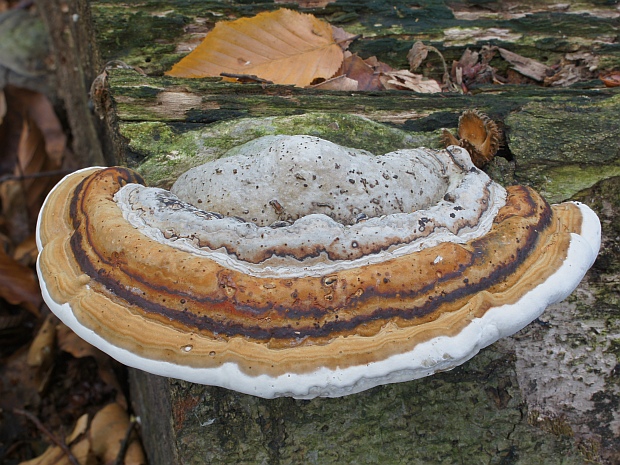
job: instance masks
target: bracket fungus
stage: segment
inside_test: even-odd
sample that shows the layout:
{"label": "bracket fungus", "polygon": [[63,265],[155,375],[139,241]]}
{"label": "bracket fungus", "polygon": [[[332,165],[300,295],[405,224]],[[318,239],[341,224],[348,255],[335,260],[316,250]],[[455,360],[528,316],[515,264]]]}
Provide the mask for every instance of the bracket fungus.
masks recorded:
{"label": "bracket fungus", "polygon": [[229,156],[187,171],[169,191],[144,186],[139,176],[126,168],[90,168],[70,174],[50,193],[40,214],[37,232],[39,250],[38,271],[43,294],[51,309],[80,336],[122,362],[149,372],[265,397],[289,396],[302,398],[343,396],[380,385],[418,378],[456,367],[499,338],[515,333],[540,315],[547,305],[565,298],[578,284],[598,253],[601,228],[597,217],[586,205],[571,202],[550,206],[531,188],[520,186],[501,187],[473,165],[466,149],[454,145],[445,150],[409,149],[378,156],[308,136],[267,136],[240,147]]}

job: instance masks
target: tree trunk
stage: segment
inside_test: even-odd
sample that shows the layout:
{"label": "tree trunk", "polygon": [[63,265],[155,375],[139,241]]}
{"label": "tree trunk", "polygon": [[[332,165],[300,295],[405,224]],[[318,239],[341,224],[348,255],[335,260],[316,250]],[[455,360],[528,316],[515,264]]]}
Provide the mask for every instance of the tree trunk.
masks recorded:
{"label": "tree trunk", "polygon": [[62,101],[72,138],[71,147],[73,152],[72,167],[101,166],[114,164],[120,156],[110,121],[106,121],[107,117],[113,118],[112,113],[105,117],[103,112],[98,116],[94,113],[90,92],[97,89],[95,78],[103,68],[95,40],[89,6],[87,2],[79,0],[42,0],[36,2],[37,10],[47,29],[53,59],[55,75],[53,80],[58,96]]}
{"label": "tree trunk", "polygon": [[[187,80],[162,77],[196,35],[208,31],[217,20],[251,15],[281,6],[270,3],[157,1],[135,8],[124,3],[99,0],[91,3],[99,45],[106,60],[123,60],[124,66],[106,71],[112,104],[101,105],[109,130],[126,141],[118,161],[137,168],[151,184],[167,186],[187,167],[218,156],[231,147],[267,133],[306,133],[378,153],[417,145],[438,146],[440,127],[456,127],[459,113],[473,107],[485,112],[501,125],[506,135],[503,149],[486,170],[503,184],[522,183],[534,186],[553,202],[574,198],[590,204],[602,218],[604,240],[601,255],[578,289],[566,301],[549,307],[542,317],[513,337],[499,341],[459,368],[420,380],[381,387],[343,398],[306,401],[285,398],[266,400],[214,387],[202,386],[130,370],[133,401],[140,416],[145,445],[152,464],[199,463],[481,463],[564,464],[620,462],[619,314],[620,224],[614,213],[620,210],[619,93],[594,78],[571,88],[544,87],[528,81],[527,85],[483,85],[470,94],[425,95],[403,92],[321,92],[284,86],[220,83],[217,79]],[[349,31],[366,35],[352,47],[363,57],[374,55],[398,68],[407,68],[406,53],[417,38],[438,47],[449,63],[459,58],[467,46],[475,51],[489,42],[549,64],[579,56],[593,67],[611,69],[620,65],[617,43],[618,10],[595,1],[582,3],[592,14],[580,14],[553,2],[520,2],[517,9],[507,10],[503,2],[387,2],[338,2],[309,11]],[[431,57],[425,73],[442,76],[441,62]],[[499,58],[492,64],[507,67]]]}

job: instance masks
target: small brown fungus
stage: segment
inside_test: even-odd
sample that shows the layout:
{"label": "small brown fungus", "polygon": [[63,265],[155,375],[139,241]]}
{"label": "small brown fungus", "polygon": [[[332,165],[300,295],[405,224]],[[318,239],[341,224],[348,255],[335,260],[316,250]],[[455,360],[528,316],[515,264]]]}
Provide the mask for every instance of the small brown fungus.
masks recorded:
{"label": "small brown fungus", "polygon": [[458,140],[448,129],[443,129],[442,142],[445,148],[451,145],[459,146],[464,148],[468,151],[475,166],[481,168],[491,160],[498,151],[500,146],[501,134],[495,122],[483,113],[476,110],[467,110],[459,117],[458,132]]}

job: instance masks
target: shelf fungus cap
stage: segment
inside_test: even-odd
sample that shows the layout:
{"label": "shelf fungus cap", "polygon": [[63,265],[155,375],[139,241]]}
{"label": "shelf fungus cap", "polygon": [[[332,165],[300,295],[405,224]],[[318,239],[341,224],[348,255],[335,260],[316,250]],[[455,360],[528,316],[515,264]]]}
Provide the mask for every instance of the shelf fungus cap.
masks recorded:
{"label": "shelf fungus cap", "polygon": [[125,364],[153,373],[226,388],[263,397],[291,396],[296,398],[335,397],[358,392],[379,385],[410,380],[453,368],[474,356],[480,349],[523,328],[551,304],[564,298],[576,287],[596,257],[600,243],[600,223],[588,206],[573,202],[550,206],[532,189],[521,186],[501,187],[474,166],[465,148],[452,146],[445,150],[409,149],[378,156],[308,136],[268,136],[244,145],[223,158],[188,171],[169,191],[144,186],[139,176],[126,168],[90,168],[68,175],[47,197],[36,228],[39,250],[38,271],[43,294],[50,308],[80,336]]}

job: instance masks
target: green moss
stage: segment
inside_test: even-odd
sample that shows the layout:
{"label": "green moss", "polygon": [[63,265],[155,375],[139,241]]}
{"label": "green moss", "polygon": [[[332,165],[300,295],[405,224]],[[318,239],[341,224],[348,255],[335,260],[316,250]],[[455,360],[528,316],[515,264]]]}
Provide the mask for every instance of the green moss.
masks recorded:
{"label": "green moss", "polygon": [[[348,463],[373,464],[430,464],[479,463],[492,464],[509,463],[535,465],[582,464],[582,459],[565,425],[550,425],[549,431],[531,425],[521,413],[522,401],[511,361],[511,353],[497,348],[485,350],[465,365],[450,372],[419,380],[380,387],[358,394],[341,398],[303,401],[286,398],[267,400],[244,395],[218,388],[202,387],[198,392],[193,384],[173,381],[172,390],[173,402],[183,402],[190,394],[203,400],[194,411],[198,420],[188,416],[183,428],[181,442],[192,446],[184,449],[180,458],[184,464],[203,463],[206,450],[211,463],[300,463],[325,465]],[[211,419],[216,419],[207,429],[199,425]],[[237,447],[235,438],[242,438],[243,448]]]}
{"label": "green moss", "polygon": [[537,183],[541,193],[550,203],[557,203],[570,198],[578,192],[595,184],[602,179],[620,175],[620,166],[614,165],[608,165],[604,166],[598,165],[591,166],[587,165],[578,165],[577,164],[548,167],[541,172],[541,181]]}
{"label": "green moss", "polygon": [[620,130],[620,122],[616,116],[619,102],[617,95],[600,102],[593,102],[588,98],[577,99],[570,105],[554,102],[552,98],[547,102],[532,102],[524,106],[522,110],[511,115],[505,120],[509,139],[509,147],[514,157],[516,165],[515,176],[519,182],[533,186],[542,191],[550,201],[555,202],[569,198],[581,190],[594,184],[600,180],[620,174],[620,148],[616,135]]}
{"label": "green moss", "polygon": [[[342,1],[331,3],[325,8],[301,9],[342,28],[353,34],[359,34],[364,37],[352,45],[352,50],[364,58],[374,55],[392,66],[407,67],[406,55],[413,38],[427,42],[432,41],[444,51],[448,60],[460,57],[464,45],[471,46],[483,45],[475,36],[455,44],[450,43],[444,47],[444,31],[455,28],[468,29],[475,27],[480,29],[499,28],[520,36],[510,43],[510,48],[517,53],[545,62],[557,61],[564,53],[589,48],[602,37],[608,37],[610,42],[617,34],[614,19],[602,16],[570,14],[576,10],[593,11],[591,2],[571,6],[571,12],[540,12],[507,19],[479,14],[475,20],[457,19],[448,3],[442,0],[427,0],[417,2],[413,5],[408,1],[367,0],[358,2]],[[299,9],[297,3],[281,4],[258,2],[199,2],[184,0],[115,2],[111,0],[96,0],[91,3],[101,49],[105,60],[120,59],[133,66],[138,66],[150,74],[161,74],[181,58],[182,54],[174,45],[194,40],[194,31],[206,32],[221,20],[232,20],[283,7]],[[597,44],[597,54],[601,59],[601,69],[612,69],[618,61],[620,50],[612,44]],[[500,41],[484,41],[484,45],[505,45]]]}
{"label": "green moss", "polygon": [[231,148],[265,135],[274,134],[307,134],[323,138],[341,145],[363,149],[379,154],[402,148],[435,145],[440,138],[434,133],[412,133],[392,128],[358,116],[338,114],[310,114],[282,117],[243,119],[222,122],[207,126],[155,122],[133,123],[121,123],[120,132],[128,141],[128,145],[138,169],[149,184],[168,187],[183,172],[192,167],[220,157]]}
{"label": "green moss", "polygon": [[175,42],[184,32],[184,27],[190,22],[188,17],[173,10],[156,14],[141,9],[135,10],[126,5],[110,4],[106,5],[101,2],[92,3],[94,23],[97,33],[99,47],[105,60],[120,59],[132,66],[137,66],[150,73],[161,73],[172,63],[178,61],[178,57],[175,53]]}

